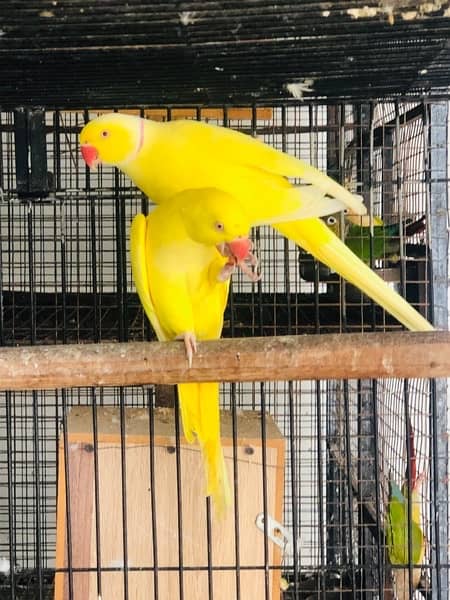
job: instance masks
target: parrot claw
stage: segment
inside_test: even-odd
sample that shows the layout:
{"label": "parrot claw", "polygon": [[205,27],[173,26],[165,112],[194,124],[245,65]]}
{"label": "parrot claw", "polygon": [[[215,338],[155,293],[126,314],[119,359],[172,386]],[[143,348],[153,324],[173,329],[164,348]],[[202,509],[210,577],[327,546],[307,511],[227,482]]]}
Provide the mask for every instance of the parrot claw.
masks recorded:
{"label": "parrot claw", "polygon": [[238,267],[242,270],[243,273],[247,275],[251,282],[255,282],[259,281],[262,277],[261,273],[257,272],[258,261],[256,257],[250,252],[248,258],[244,261],[238,263]]}
{"label": "parrot claw", "polygon": [[176,339],[181,339],[184,341],[188,366],[190,368],[192,367],[193,355],[197,352],[197,348],[196,337],[194,333],[190,332],[186,332],[186,333],[177,337]]}
{"label": "parrot claw", "polygon": [[424,484],[426,482],[427,478],[427,474],[425,470],[419,474],[417,475],[416,480],[414,484],[414,488],[415,490],[419,490],[423,483]]}
{"label": "parrot claw", "polygon": [[233,253],[228,244],[223,244],[218,247],[220,253],[229,259],[219,273],[218,278],[219,281],[223,282],[229,279],[234,272],[236,267],[240,269],[252,282],[258,282],[261,278],[261,274],[257,272],[258,263],[258,259],[252,252],[253,245],[251,241],[249,241],[249,248],[245,258],[241,259],[237,258]]}
{"label": "parrot claw", "polygon": [[256,282],[260,280],[262,276],[257,270],[258,266],[258,260],[256,256],[251,252],[253,245],[251,245],[250,249],[246,257],[243,261],[238,262],[237,265],[242,271],[252,282]]}
{"label": "parrot claw", "polygon": [[217,278],[219,282],[223,283],[224,282],[228,280],[234,272],[235,270],[235,264],[231,262],[227,262],[222,268],[219,273]]}

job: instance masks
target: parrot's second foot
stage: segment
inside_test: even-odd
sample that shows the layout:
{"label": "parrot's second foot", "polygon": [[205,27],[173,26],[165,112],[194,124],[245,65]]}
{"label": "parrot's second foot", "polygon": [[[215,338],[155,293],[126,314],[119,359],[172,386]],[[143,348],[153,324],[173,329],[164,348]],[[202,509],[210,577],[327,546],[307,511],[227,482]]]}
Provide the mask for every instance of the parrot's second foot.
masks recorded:
{"label": "parrot's second foot", "polygon": [[255,255],[250,252],[246,260],[238,263],[238,267],[242,270],[243,273],[247,275],[252,282],[256,282],[260,280],[262,276],[260,272],[259,273],[257,269],[258,265],[258,261]]}
{"label": "parrot's second foot", "polygon": [[421,473],[417,475],[416,479],[413,483],[412,481],[413,487],[413,491],[419,491],[422,485],[423,485],[427,478],[427,473],[424,469]]}
{"label": "parrot's second foot", "polygon": [[228,280],[234,272],[236,267],[235,263],[231,262],[227,262],[222,268],[219,273],[217,278],[219,282],[224,282]]}
{"label": "parrot's second foot", "polygon": [[187,359],[189,368],[193,367],[192,366],[193,356],[197,351],[196,335],[191,332],[187,332],[179,336],[175,339],[181,339],[184,341]]}

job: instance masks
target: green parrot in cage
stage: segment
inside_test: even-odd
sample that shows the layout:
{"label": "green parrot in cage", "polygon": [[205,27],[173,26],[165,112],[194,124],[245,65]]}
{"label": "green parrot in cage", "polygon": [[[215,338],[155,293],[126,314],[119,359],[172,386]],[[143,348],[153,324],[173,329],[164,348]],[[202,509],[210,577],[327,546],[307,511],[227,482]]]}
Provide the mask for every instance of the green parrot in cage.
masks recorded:
{"label": "green parrot in cage", "polygon": [[402,488],[392,479],[389,483],[389,501],[386,516],[386,545],[390,564],[396,567],[405,565],[404,569],[394,568],[394,582],[396,597],[400,600],[410,598],[410,583],[409,564],[413,565],[411,584],[413,590],[417,589],[421,578],[421,567],[414,566],[423,562],[426,544],[426,539],[421,524],[422,519],[421,510],[421,486],[425,478],[424,472],[417,476],[413,429],[409,423],[408,443],[410,447],[409,466]]}
{"label": "green parrot in cage", "polygon": [[[401,229],[400,223],[385,225],[381,217],[365,215],[359,216],[345,215],[344,220],[344,236],[341,235],[341,218],[339,213],[322,218],[329,228],[339,238],[343,237],[346,245],[360,260],[369,265],[372,255],[373,260],[384,259],[396,264],[400,259]],[[312,256],[304,252],[300,252],[299,259],[301,277],[307,281],[315,281],[315,272],[317,268],[319,281],[330,281],[335,277],[333,271],[323,264],[316,265]],[[418,220],[407,219],[403,221],[402,237],[407,238],[423,232],[426,226],[424,215]],[[404,244],[404,252],[407,257],[423,258],[426,254],[428,248],[422,244]]]}
{"label": "green parrot in cage", "polygon": [[[374,216],[372,225],[367,215],[360,218],[354,218],[344,217],[344,239],[346,246],[368,265],[370,260],[387,259],[394,263],[400,260],[400,251],[401,237],[408,238],[423,232],[426,226],[424,216],[414,221],[410,219],[387,225],[378,217]],[[335,234],[341,237],[341,224],[339,216],[331,215],[325,218],[325,222]],[[371,224],[373,233],[371,243]]]}

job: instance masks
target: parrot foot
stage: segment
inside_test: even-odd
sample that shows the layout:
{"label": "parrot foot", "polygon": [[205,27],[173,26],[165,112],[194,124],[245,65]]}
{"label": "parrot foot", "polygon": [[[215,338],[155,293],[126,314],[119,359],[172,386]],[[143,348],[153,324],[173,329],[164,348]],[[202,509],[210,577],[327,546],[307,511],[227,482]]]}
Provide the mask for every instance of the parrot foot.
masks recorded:
{"label": "parrot foot", "polygon": [[190,368],[192,367],[193,355],[197,352],[197,348],[196,337],[194,333],[190,332],[186,332],[175,339],[181,339],[184,341],[188,366]]}
{"label": "parrot foot", "polygon": [[419,490],[422,485],[426,482],[427,478],[427,473],[425,470],[420,473],[420,474],[417,475],[416,480],[414,483],[414,490]]}
{"label": "parrot foot", "polygon": [[255,282],[259,281],[262,277],[261,273],[257,271],[258,263],[257,257],[250,252],[248,256],[244,261],[239,262],[237,266],[241,269],[244,274],[246,274],[250,281]]}
{"label": "parrot foot", "polygon": [[229,262],[227,262],[222,268],[219,273],[217,277],[218,281],[222,283],[228,280],[234,272],[235,270],[235,263]]}
{"label": "parrot foot", "polygon": [[255,282],[259,281],[262,277],[261,273],[258,273],[258,260],[256,256],[252,252],[254,243],[250,242],[250,247],[247,255],[244,260],[238,262],[237,265],[242,271],[243,273],[247,275],[251,282]]}
{"label": "parrot foot", "polygon": [[248,250],[244,259],[237,258],[230,247],[230,244],[224,244],[219,248],[219,250],[223,256],[228,257],[228,261],[221,270],[218,276],[218,280],[221,282],[227,281],[234,272],[236,267],[240,269],[252,282],[258,282],[261,278],[261,274],[257,272],[258,263],[258,259],[252,252],[253,245],[251,241],[248,241]]}

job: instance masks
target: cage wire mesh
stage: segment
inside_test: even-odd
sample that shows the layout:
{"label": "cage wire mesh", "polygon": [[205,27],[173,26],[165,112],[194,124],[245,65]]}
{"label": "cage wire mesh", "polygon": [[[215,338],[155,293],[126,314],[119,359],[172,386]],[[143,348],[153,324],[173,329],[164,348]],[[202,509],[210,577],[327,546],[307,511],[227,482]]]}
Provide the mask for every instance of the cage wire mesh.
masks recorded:
{"label": "cage wire mesh", "polygon": [[[446,525],[435,518],[447,501],[446,482],[439,476],[438,457],[445,461],[446,443],[437,423],[438,414],[446,414],[445,389],[427,380],[306,381],[222,384],[222,408],[231,414],[234,480],[244,463],[237,447],[237,419],[245,409],[258,414],[261,458],[256,479],[263,479],[261,551],[254,565],[243,562],[245,528],[239,515],[246,501],[236,488],[233,526],[227,533],[235,550],[225,563],[215,564],[210,506],[196,500],[198,514],[207,512],[208,551],[199,563],[182,562],[187,515],[173,523],[174,535],[170,548],[175,561],[166,565],[156,537],[158,514],[141,533],[148,540],[142,561],[133,563],[127,537],[132,525],[125,503],[132,495],[133,482],[127,476],[129,446],[122,436],[117,489],[122,518],[116,524],[122,550],[117,561],[102,562],[109,549],[101,547],[103,514],[98,444],[94,443],[96,500],[92,527],[97,551],[95,564],[79,564],[74,533],[66,526],[65,565],[57,564],[57,496],[65,492],[67,505],[75,506],[74,489],[61,480],[61,438],[67,446],[70,409],[86,406],[94,430],[100,409],[116,406],[121,434],[127,410],[143,408],[152,424],[159,401],[152,387],[102,388],[2,393],[0,408],[0,564],[0,594],[2,598],[54,598],[54,571],[67,572],[65,598],[138,598],[136,573],[146,573],[153,598],[245,598],[249,577],[261,575],[257,598],[392,598],[392,572],[385,551],[385,520],[390,480],[403,484],[411,458],[407,432],[413,430],[418,472],[425,474],[420,497],[423,531],[427,540],[416,597],[446,597]],[[48,192],[22,195],[16,167],[17,114],[1,113],[1,203],[1,295],[0,340],[2,345],[81,343],[114,340],[143,340],[155,338],[139,304],[130,273],[128,233],[132,216],[149,208],[149,201],[120,172],[101,166],[97,172],[87,170],[77,149],[77,136],[84,123],[97,115],[96,111],[43,111]],[[432,317],[432,273],[441,254],[431,228],[433,204],[430,200],[432,173],[431,105],[425,101],[403,101],[354,104],[304,103],[290,106],[142,108],[137,113],[161,120],[183,117],[202,119],[255,135],[271,145],[305,159],[344,183],[351,191],[362,194],[373,218],[381,218],[385,227],[400,224],[395,234],[383,240],[383,250],[377,252],[370,227],[365,230],[369,264],[426,316]],[[334,273],[265,226],[252,232],[264,278],[254,285],[238,273],[233,279],[224,328],[224,336],[272,335],[401,329],[397,322]],[[264,443],[267,437],[264,413],[270,413],[284,440],[284,471],[275,491],[281,496],[283,539],[269,536],[269,469]],[[150,457],[145,478],[154,510],[158,467]],[[81,596],[76,579],[84,570],[95,578],[88,595]],[[164,577],[178,573],[177,585],[165,596]],[[120,579],[115,596],[108,588],[111,572]],[[194,586],[192,576],[208,578],[202,593]],[[184,480],[177,469],[178,495]],[[165,501],[182,507],[176,496]],[[410,235],[408,224],[420,222]]]}

